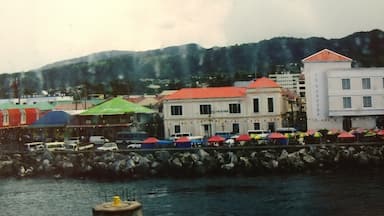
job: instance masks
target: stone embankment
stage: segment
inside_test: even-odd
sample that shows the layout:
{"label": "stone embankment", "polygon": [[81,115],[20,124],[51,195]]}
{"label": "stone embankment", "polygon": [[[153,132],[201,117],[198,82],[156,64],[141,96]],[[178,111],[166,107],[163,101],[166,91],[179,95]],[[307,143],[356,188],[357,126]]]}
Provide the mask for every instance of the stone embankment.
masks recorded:
{"label": "stone embankment", "polygon": [[365,145],[345,146],[335,145],[331,146],[316,146],[296,148],[291,148],[241,149],[190,149],[174,151],[168,150],[135,151],[123,152],[60,152],[52,153],[47,151],[38,153],[0,153],[0,177],[7,177],[52,177],[59,178],[63,177],[106,178],[127,178],[170,177],[190,177],[220,175],[259,175],[267,173],[288,173],[326,171],[334,171],[352,168],[359,168],[363,169],[370,168],[384,167],[384,146],[380,145],[369,146]]}

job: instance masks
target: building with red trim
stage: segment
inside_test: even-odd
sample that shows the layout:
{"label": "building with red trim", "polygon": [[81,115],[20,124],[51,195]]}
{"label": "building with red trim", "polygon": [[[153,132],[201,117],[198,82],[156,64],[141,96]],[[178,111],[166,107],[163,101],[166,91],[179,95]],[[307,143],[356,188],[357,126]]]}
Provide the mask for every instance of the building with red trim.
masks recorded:
{"label": "building with red trim", "polygon": [[217,131],[228,131],[238,133],[245,133],[249,130],[258,129],[269,129],[273,131],[274,129],[282,126],[282,121],[286,112],[287,108],[282,97],[282,91],[280,85],[268,78],[263,77],[252,82],[246,87],[217,87],[195,88],[187,88],[181,89],[167,96],[163,101],[163,108],[165,136],[168,137],[173,133],[188,132],[194,135],[211,136]]}

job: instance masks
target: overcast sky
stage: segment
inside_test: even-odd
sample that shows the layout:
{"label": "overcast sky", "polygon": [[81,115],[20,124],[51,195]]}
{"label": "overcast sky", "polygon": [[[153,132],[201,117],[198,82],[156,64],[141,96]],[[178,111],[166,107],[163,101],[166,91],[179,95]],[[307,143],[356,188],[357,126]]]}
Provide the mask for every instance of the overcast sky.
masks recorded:
{"label": "overcast sky", "polygon": [[258,41],[279,36],[288,36],[304,38],[315,36],[330,38],[340,38],[357,31],[368,31],[374,29],[384,30],[384,1],[380,0],[350,1],[352,0],[135,0],[0,0],[0,73],[9,73],[34,69],[53,62],[81,56],[100,51],[113,50],[128,50],[135,51],[162,48],[169,46],[190,43],[196,43],[206,48],[217,46],[224,46]]}

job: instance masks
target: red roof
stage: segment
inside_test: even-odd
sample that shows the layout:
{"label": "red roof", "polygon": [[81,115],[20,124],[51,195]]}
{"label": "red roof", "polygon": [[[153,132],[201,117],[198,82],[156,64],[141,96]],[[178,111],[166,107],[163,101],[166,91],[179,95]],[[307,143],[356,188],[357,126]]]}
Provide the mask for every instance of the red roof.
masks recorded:
{"label": "red roof", "polygon": [[247,89],[240,87],[208,87],[206,88],[184,88],[166,97],[167,100],[188,99],[198,99],[217,98],[226,98],[241,97],[245,96],[245,90]]}
{"label": "red roof", "polygon": [[248,88],[280,88],[280,85],[274,81],[268,78],[264,77],[260,78],[259,78],[249,84]]}
{"label": "red roof", "polygon": [[326,49],[324,49],[302,60],[304,62],[348,62],[352,61],[352,59],[337,53],[333,51]]}

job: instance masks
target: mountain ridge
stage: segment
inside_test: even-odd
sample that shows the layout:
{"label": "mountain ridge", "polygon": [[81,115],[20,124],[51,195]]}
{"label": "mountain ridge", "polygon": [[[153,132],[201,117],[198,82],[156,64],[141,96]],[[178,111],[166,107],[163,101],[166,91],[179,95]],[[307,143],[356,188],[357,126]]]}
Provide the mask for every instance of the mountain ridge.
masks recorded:
{"label": "mountain ridge", "polygon": [[365,67],[384,67],[384,32],[378,29],[356,32],[341,38],[328,39],[320,37],[301,38],[289,37],[277,37],[255,43],[236,44],[232,46],[204,48],[198,44],[192,43],[182,45],[144,51],[133,51],[115,50],[98,52],[83,56],[56,62],[23,73],[5,74],[0,74],[0,97],[7,98],[12,97],[12,91],[9,87],[16,78],[20,80],[20,94],[31,95],[46,90],[66,92],[69,88],[82,85],[87,87],[87,93],[96,93],[105,92],[109,94],[133,94],[153,93],[151,89],[147,89],[143,87],[153,83],[162,87],[158,90],[175,89],[183,87],[193,87],[203,83],[213,86],[231,85],[234,80],[248,80],[252,75],[263,76],[283,70],[288,70],[294,72],[300,72],[301,60],[310,55],[325,48],[332,50],[355,60],[354,65]]}

